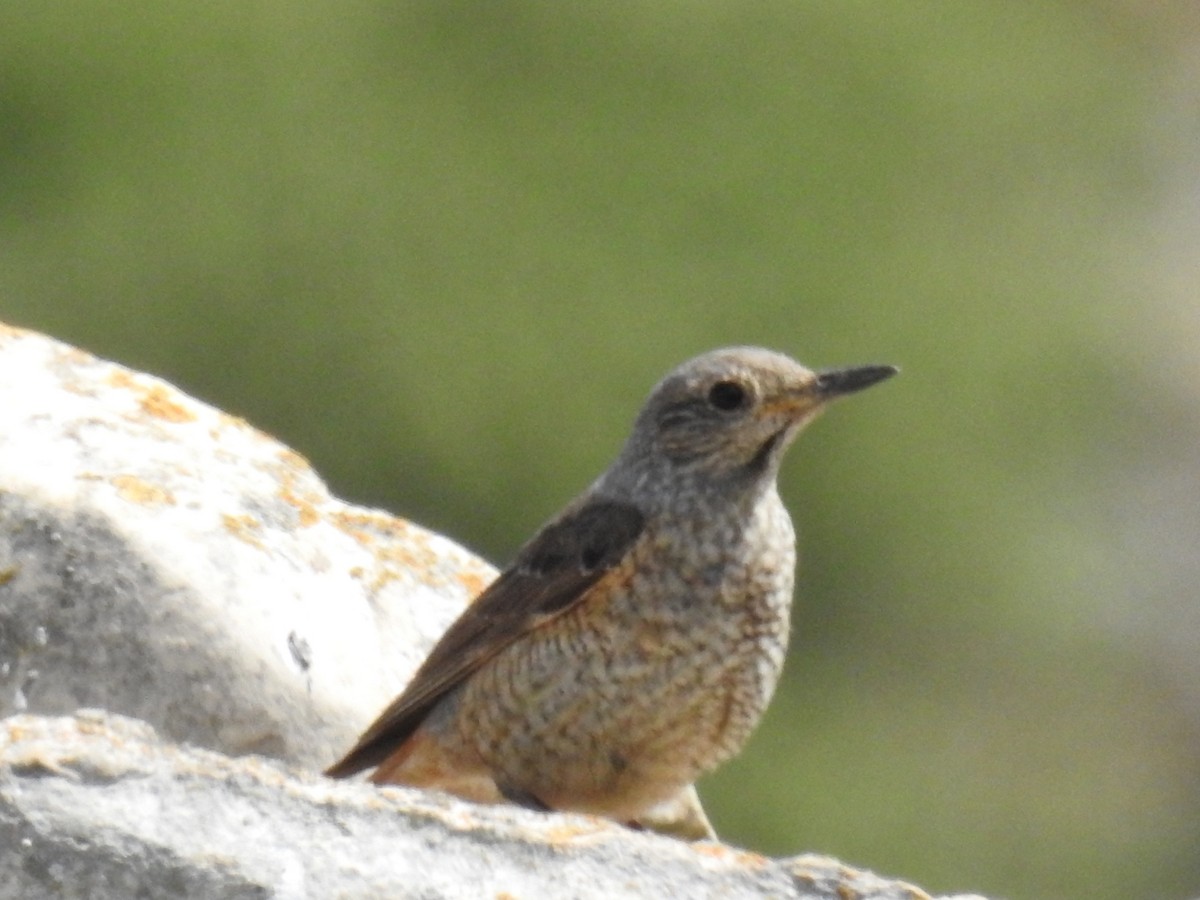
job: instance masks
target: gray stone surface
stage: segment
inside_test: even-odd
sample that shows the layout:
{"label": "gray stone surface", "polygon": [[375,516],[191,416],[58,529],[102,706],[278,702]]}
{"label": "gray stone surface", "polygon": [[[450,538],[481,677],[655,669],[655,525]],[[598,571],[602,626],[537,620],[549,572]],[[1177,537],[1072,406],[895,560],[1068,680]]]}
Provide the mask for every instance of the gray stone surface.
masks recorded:
{"label": "gray stone surface", "polygon": [[13,717],[0,724],[0,900],[55,898],[358,898],[476,898],[761,897],[878,900],[916,900],[929,896],[919,889],[815,856],[776,861],[718,845],[691,845],[585,817],[541,814],[510,807],[480,807],[437,794],[329,780],[258,757],[235,759],[208,751],[161,743],[146,724],[97,712],[63,718]]}
{"label": "gray stone surface", "polygon": [[472,595],[493,577],[492,569],[448,540],[383,513],[350,506],[333,498],[302,457],[245,423],[188,397],[163,381],[122,368],[34,333],[0,326],[0,716],[13,712],[68,713],[80,707],[100,707],[148,721],[167,737],[234,754],[253,752],[316,768],[332,762],[404,684],[425,651]]}

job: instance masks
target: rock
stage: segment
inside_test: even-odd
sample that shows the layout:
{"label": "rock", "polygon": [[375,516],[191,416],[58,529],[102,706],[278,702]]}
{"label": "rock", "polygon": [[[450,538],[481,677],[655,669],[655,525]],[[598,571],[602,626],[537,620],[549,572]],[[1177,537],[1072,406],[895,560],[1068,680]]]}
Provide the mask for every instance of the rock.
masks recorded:
{"label": "rock", "polygon": [[430,645],[472,596],[495,575],[491,568],[448,540],[395,517],[336,501],[301,456],[238,419],[204,405],[156,378],[127,370],[37,334],[0,325],[0,715],[22,711],[55,714],[95,706],[147,720],[166,737],[235,755],[252,752],[317,769],[332,762],[401,688]]}
{"label": "rock", "polygon": [[777,861],[717,845],[690,845],[588,817],[543,814],[512,807],[480,807],[434,793],[332,781],[258,757],[235,759],[209,751],[161,743],[147,725],[117,716],[85,712],[69,718],[12,717],[0,724],[0,870],[0,900],[74,897],[107,898],[408,898],[545,897],[566,898],[669,897],[782,897],[829,900],[918,900],[929,896],[921,890],[816,856]]}
{"label": "rock", "polygon": [[170,386],[36,334],[0,325],[0,718],[0,824],[0,898],[170,898],[769,896],[808,898],[923,898],[924,892],[817,856],[774,861],[718,845],[691,845],[588,818],[473,805],[436,794],[328,780],[315,773],[339,756],[401,687],[445,627],[495,571],[450,541],[402,520],[333,499],[302,457],[244,423],[188,397]]}

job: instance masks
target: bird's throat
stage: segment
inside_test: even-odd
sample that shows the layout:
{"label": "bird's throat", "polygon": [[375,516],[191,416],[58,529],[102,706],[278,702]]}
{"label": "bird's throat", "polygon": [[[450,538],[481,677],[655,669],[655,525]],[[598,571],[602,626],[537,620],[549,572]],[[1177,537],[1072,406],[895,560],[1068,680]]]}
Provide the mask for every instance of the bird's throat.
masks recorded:
{"label": "bird's throat", "polygon": [[754,475],[759,475],[768,470],[787,434],[789,427],[783,427],[764,442],[746,466],[747,472]]}

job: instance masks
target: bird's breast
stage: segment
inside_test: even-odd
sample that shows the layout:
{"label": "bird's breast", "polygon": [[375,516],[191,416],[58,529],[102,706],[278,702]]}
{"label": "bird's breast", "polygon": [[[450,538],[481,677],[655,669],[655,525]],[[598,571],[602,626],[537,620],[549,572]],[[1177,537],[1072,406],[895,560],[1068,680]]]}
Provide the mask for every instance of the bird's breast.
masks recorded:
{"label": "bird's breast", "polygon": [[505,650],[471,680],[464,693],[462,729],[470,734],[483,758],[537,795],[534,783],[553,772],[554,794],[669,790],[687,784],[739,751],[765,709],[781,671],[786,645],[794,572],[794,538],[786,510],[777,502],[729,520],[652,520],[630,554],[601,580],[572,609]]}

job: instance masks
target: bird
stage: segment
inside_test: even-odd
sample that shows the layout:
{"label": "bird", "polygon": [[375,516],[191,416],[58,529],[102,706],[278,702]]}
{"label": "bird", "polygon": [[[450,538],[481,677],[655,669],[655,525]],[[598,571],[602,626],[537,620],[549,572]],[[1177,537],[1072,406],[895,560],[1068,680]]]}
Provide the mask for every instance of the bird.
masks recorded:
{"label": "bird", "polygon": [[674,368],[651,390],[613,464],[520,548],[513,561],[451,624],[404,689],[325,775],[341,779],[371,768],[371,782],[435,789],[480,803],[513,803],[533,809],[585,813],[694,840],[716,838],[694,792],[696,780],[739,752],[760,720],[778,682],[788,642],[796,557],[794,528],[776,487],[781,460],[796,437],[832,400],[882,382],[899,369],[881,364],[814,372],[784,354],[757,347],[728,347],[707,352]]}

